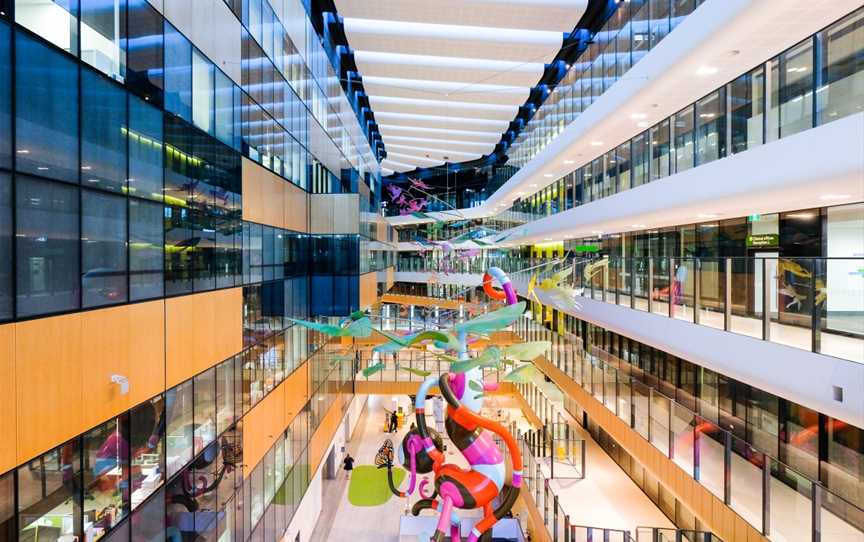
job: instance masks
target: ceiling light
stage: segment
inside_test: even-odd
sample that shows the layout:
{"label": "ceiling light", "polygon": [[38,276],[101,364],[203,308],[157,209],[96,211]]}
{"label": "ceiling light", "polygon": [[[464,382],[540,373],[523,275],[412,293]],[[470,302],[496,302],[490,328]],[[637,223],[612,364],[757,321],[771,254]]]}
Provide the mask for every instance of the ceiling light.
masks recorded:
{"label": "ceiling light", "polygon": [[544,174],[544,177],[549,178],[554,177],[552,176],[554,175],[546,173],[548,174]]}
{"label": "ceiling light", "polygon": [[572,160],[564,160],[563,163],[567,165],[573,164],[576,162]]}
{"label": "ceiling light", "polygon": [[603,232],[598,230],[594,230],[590,233],[597,235],[603,234]]}
{"label": "ceiling light", "polygon": [[630,115],[631,119],[637,120],[646,118],[647,116],[646,114],[642,113],[634,113]]}
{"label": "ceiling light", "polygon": [[633,228],[644,228],[647,226],[643,224],[634,224],[630,226]]}
{"label": "ceiling light", "polygon": [[784,215],[787,218],[808,219],[813,219],[814,215],[813,213],[789,213]]}
{"label": "ceiling light", "polygon": [[851,196],[847,194],[828,194],[820,196],[821,200],[825,201],[838,200],[849,199]]}
{"label": "ceiling light", "polygon": [[696,71],[696,75],[701,75],[703,76],[716,74],[719,70],[717,67],[704,65],[699,67]]}
{"label": "ceiling light", "polygon": [[520,192],[517,193],[517,196],[522,196],[526,193],[520,191]]}
{"label": "ceiling light", "polygon": [[697,218],[702,219],[708,219],[717,218],[718,216],[717,214],[707,213],[701,213],[697,215]]}
{"label": "ceiling light", "polygon": [[544,241],[552,241],[553,239],[549,237],[545,238],[544,237]]}
{"label": "ceiling light", "polygon": [[529,188],[536,188],[537,186],[537,184],[535,183],[529,185]]}
{"label": "ceiling light", "polygon": [[27,149],[20,149],[15,152],[18,154],[28,154],[31,152]]}
{"label": "ceiling light", "polygon": [[603,142],[601,141],[591,141],[591,146],[602,146],[603,144]]}
{"label": "ceiling light", "polygon": [[637,127],[642,128],[647,128],[651,125],[650,124],[649,122],[641,121],[636,124]]}

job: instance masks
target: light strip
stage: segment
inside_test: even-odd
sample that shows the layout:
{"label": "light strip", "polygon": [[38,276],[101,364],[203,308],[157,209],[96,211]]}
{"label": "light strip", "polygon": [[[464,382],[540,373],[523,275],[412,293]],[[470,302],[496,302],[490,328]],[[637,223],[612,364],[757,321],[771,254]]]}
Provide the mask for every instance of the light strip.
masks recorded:
{"label": "light strip", "polygon": [[392,141],[404,143],[422,143],[434,145],[441,145],[448,146],[452,145],[488,149],[494,146],[497,142],[474,142],[459,140],[415,137],[390,135],[386,135],[386,141]]}
{"label": "light strip", "polygon": [[379,124],[379,128],[382,134],[387,131],[392,132],[426,132],[434,134],[439,134],[447,136],[456,135],[475,137],[493,142],[497,142],[500,138],[500,134],[496,133],[461,130],[455,130],[417,127],[410,127],[395,125]]}
{"label": "light strip", "polygon": [[390,143],[390,138],[385,142],[385,146],[388,150],[388,154],[390,149],[400,149],[409,151],[413,151],[437,153],[444,155],[459,155],[464,158],[469,159],[479,158],[483,153],[470,153],[448,149],[439,149],[397,144]]}
{"label": "light strip", "polygon": [[357,63],[396,65],[416,67],[418,66],[427,67],[456,68],[502,72],[531,73],[543,74],[544,64],[539,62],[524,62],[463,57],[454,57],[431,55],[420,55],[374,51],[354,50],[354,56]]}
{"label": "light strip", "polygon": [[373,76],[365,76],[361,79],[366,87],[377,85],[421,91],[431,94],[443,94],[444,96],[479,93],[487,94],[508,95],[527,97],[530,89],[528,86],[522,86],[500,85],[480,83],[469,83],[449,81],[439,81],[419,79]]}
{"label": "light strip", "polygon": [[505,112],[513,116],[518,112],[518,105],[476,103],[445,100],[413,98],[382,96],[370,96],[370,101],[373,110],[377,110],[377,104],[411,105],[421,107],[443,107],[454,110],[458,109],[480,111],[494,111]]}
{"label": "light strip", "polygon": [[447,124],[456,123],[469,124],[477,128],[484,126],[496,131],[496,133],[501,133],[509,127],[510,120],[483,119],[462,117],[405,113],[382,111],[375,111],[375,117],[379,122],[384,119],[398,120],[438,122]]}
{"label": "light strip", "polygon": [[563,43],[563,33],[559,31],[526,30],[522,29],[441,24],[346,17],[342,22],[351,42],[351,34],[361,34],[410,38],[436,38],[446,40],[465,40],[479,42],[519,44],[530,44],[560,48]]}

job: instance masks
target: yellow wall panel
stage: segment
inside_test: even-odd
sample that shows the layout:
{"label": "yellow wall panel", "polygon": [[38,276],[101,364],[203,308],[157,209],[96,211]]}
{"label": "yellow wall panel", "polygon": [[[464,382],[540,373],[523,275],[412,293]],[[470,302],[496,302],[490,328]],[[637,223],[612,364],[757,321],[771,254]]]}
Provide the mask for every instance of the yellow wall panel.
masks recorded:
{"label": "yellow wall panel", "polygon": [[45,318],[15,324],[15,363],[18,449],[18,463],[22,463],[81,433],[88,428],[84,426],[81,313]]}
{"label": "yellow wall panel", "polygon": [[[243,419],[243,457],[244,463],[250,466],[257,465],[274,443],[276,438],[283,434],[286,427],[285,414],[285,387],[284,383],[275,389],[249,411]],[[252,468],[245,470],[251,474]]]}
{"label": "yellow wall panel", "polygon": [[309,399],[309,382],[308,363],[304,363],[287,378],[283,384],[285,388],[285,413],[286,425],[290,423],[308,401]]}
{"label": "yellow wall panel", "polygon": [[[81,313],[81,354],[86,363],[82,363],[83,380],[86,384],[86,391],[83,395],[84,401],[84,427],[92,427],[130,408],[129,394],[122,394],[119,385],[111,382],[112,375],[129,377],[130,351],[128,306],[120,306]],[[130,389],[133,384],[130,380]]]}
{"label": "yellow wall panel", "polygon": [[131,407],[138,404],[165,390],[165,312],[163,300],[129,305],[127,314],[130,328],[129,337],[129,363],[128,374],[130,381],[129,401]]}
{"label": "yellow wall panel", "polygon": [[377,300],[377,272],[373,271],[359,276],[359,288],[360,292],[359,307],[362,309],[372,306]]}
{"label": "yellow wall panel", "polygon": [[0,326],[0,440],[3,444],[0,448],[0,472],[4,472],[16,466],[17,461],[16,406],[15,349],[15,331],[13,323]]}

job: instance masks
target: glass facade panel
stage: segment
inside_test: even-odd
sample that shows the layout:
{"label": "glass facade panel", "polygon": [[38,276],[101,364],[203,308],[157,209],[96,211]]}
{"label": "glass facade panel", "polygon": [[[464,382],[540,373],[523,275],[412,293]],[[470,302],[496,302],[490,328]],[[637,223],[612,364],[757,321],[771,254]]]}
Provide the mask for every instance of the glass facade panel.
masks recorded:
{"label": "glass facade panel", "polygon": [[126,83],[128,88],[140,96],[146,101],[161,106],[163,102],[164,76],[164,55],[163,24],[161,15],[149,4],[148,0],[128,0],[128,42]]}
{"label": "glass facade panel", "polygon": [[[153,399],[142,403],[130,411],[131,481],[131,509],[136,509],[151,495],[161,487],[164,481],[165,472],[164,457],[165,436],[164,413],[164,398],[160,395]],[[133,515],[133,527],[135,522]]]}
{"label": "glass facade panel", "polygon": [[194,454],[198,453],[214,440],[216,433],[216,372],[214,367],[194,378]]}
{"label": "glass facade panel", "polygon": [[14,295],[12,262],[14,226],[12,218],[12,182],[9,174],[0,171],[0,321],[11,319],[14,314]]}
{"label": "glass facade panel", "polygon": [[82,515],[81,476],[81,440],[77,438],[34,459],[18,468],[18,541],[23,542],[38,541],[40,535],[55,540],[83,539],[80,520]]}
{"label": "glass facade panel", "polygon": [[163,115],[160,110],[135,97],[129,95],[129,106],[128,154],[129,158],[128,190],[130,195],[148,199],[163,200]]}
{"label": "glass facade panel", "polygon": [[189,210],[180,208],[165,206],[164,211],[164,234],[165,254],[164,273],[165,295],[172,295],[192,292],[193,271],[192,250],[196,243],[193,235],[192,218]]}
{"label": "glass facade panel", "polygon": [[192,117],[194,125],[203,131],[212,135],[214,131],[214,67],[201,53],[193,48],[192,53]]}
{"label": "glass facade panel", "polygon": [[79,9],[78,0],[15,0],[15,19],[17,23],[25,27],[54,45],[74,55],[78,53],[78,15]]}
{"label": "glass facade panel", "polygon": [[188,122],[192,122],[192,85],[193,81],[192,66],[192,47],[188,40],[171,25],[165,21],[164,26],[164,80],[165,92],[164,105],[166,110],[175,114]]}
{"label": "glass facade panel", "polygon": [[126,188],[127,152],[127,102],[126,91],[102,77],[87,70],[82,70],[81,79],[82,96],[81,101],[81,179],[84,186],[119,192]]}
{"label": "glass facade panel", "polygon": [[780,137],[785,137],[813,127],[813,39],[808,39],[779,56],[779,85],[775,90],[780,111]]}
{"label": "glass facade panel", "polygon": [[129,199],[129,277],[130,299],[137,300],[161,297],[163,293],[163,268],[164,262],[163,251],[164,247],[163,238],[163,208],[162,204]]}
{"label": "glass facade panel", "polygon": [[700,165],[724,157],[726,153],[726,102],[725,89],[721,89],[710,94],[696,103],[696,164]]}
{"label": "glass facade panel", "polygon": [[128,298],[127,285],[127,202],[125,198],[88,190],[82,192],[81,242],[82,254],[82,303],[85,308],[126,302]]}
{"label": "glass facade panel", "polygon": [[665,120],[650,129],[651,158],[650,171],[650,180],[654,180],[668,176],[670,169],[670,124],[669,120]]}
{"label": "glass facade panel", "polygon": [[[74,60],[41,44],[22,33],[16,33],[16,92],[15,96],[16,118],[16,166],[19,171],[77,183],[79,179],[78,145],[78,66]],[[34,1],[30,7],[38,10],[37,4],[44,4]],[[56,4],[48,3],[49,8]]]}
{"label": "glass facade panel", "polygon": [[11,169],[12,165],[12,106],[11,99],[12,95],[11,88],[12,75],[11,52],[11,32],[7,24],[0,20],[0,168]]}
{"label": "glass facade panel", "polygon": [[79,190],[72,186],[18,175],[16,181],[16,239],[17,313],[19,317],[67,311],[78,308],[80,303],[79,278],[80,274],[79,249]]}
{"label": "glass facade panel", "polygon": [[128,417],[124,415],[113,419],[85,434],[83,439],[84,463],[83,474],[84,490],[88,497],[83,502],[85,542],[94,542],[102,538],[107,531],[119,524],[121,520],[127,516],[130,510],[128,486],[130,473],[129,454]]}
{"label": "glass facade panel", "polygon": [[731,153],[738,153],[762,144],[763,140],[764,102],[765,83],[764,76],[764,68],[760,67],[739,77],[727,85],[727,90],[729,102],[731,137]]}
{"label": "glass facade panel", "polygon": [[126,66],[126,8],[127,0],[80,0],[81,18],[81,59],[114,79],[121,81],[125,80]]}
{"label": "glass facade panel", "polygon": [[193,384],[191,380],[179,385],[167,391],[165,403],[166,433],[166,478],[170,478],[192,459],[193,453],[194,422],[193,417]]}
{"label": "glass facade panel", "polygon": [[694,163],[694,107],[691,105],[675,115],[673,123],[674,151],[675,161],[673,170],[676,174],[687,170],[693,167]]}
{"label": "glass facade panel", "polygon": [[818,35],[820,65],[819,84],[817,90],[817,112],[819,125],[864,110],[864,34],[864,8],[839,21]]}

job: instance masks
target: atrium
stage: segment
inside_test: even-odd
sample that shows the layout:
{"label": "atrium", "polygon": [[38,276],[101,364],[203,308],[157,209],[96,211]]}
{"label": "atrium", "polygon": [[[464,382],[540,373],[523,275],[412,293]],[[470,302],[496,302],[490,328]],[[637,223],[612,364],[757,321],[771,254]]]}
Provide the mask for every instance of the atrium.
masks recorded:
{"label": "atrium", "polygon": [[864,542],[864,0],[0,0],[0,542]]}

